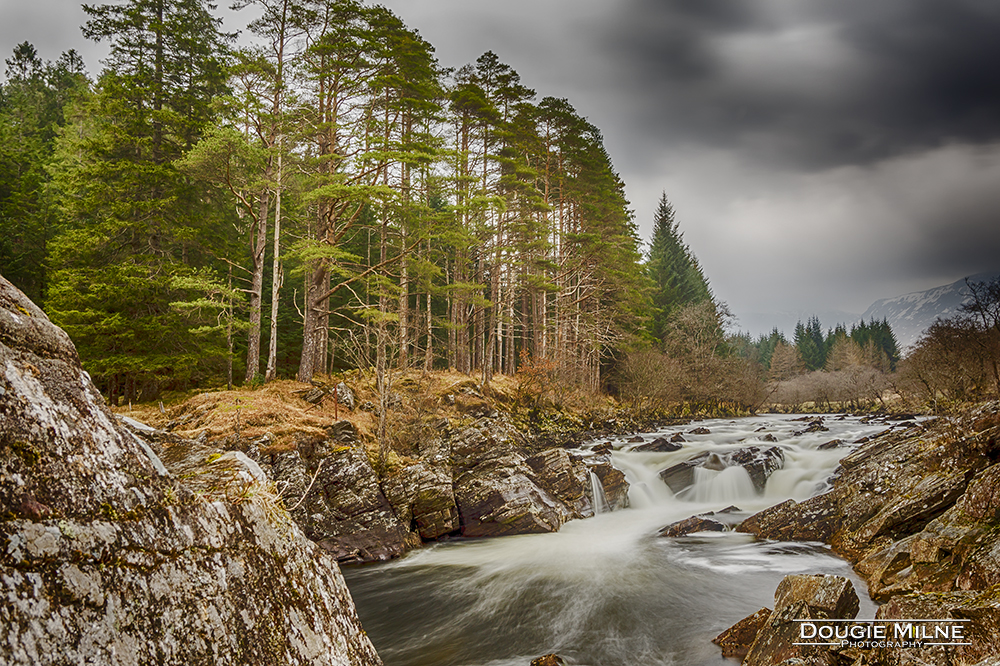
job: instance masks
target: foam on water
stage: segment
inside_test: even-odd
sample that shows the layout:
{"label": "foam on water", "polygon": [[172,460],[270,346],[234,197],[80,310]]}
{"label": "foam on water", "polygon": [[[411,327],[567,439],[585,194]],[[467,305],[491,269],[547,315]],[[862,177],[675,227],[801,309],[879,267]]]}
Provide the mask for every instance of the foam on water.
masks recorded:
{"label": "foam on water", "polygon": [[[680,432],[687,441],[679,452],[638,452],[621,437],[610,459],[630,482],[630,508],[568,523],[557,533],[449,542],[416,551],[400,560],[380,566],[344,569],[363,623],[387,666],[501,666],[527,663],[538,655],[554,651],[580,664],[724,664],[710,640],[721,630],[772,601],[775,588],[786,573],[834,573],[852,577],[863,599],[862,616],[874,616],[863,585],[847,564],[819,544],[781,544],[757,542],[744,533],[724,532],[669,539],[655,536],[664,525],[698,514],[737,505],[736,519],[789,498],[805,499],[821,488],[850,447],[822,450],[817,447],[835,438],[850,442],[886,428],[852,418],[824,420],[830,431],[793,435],[809,424],[785,416],[766,416],[749,419],[700,422],[711,434],[693,435],[691,424],[642,435],[646,441]],[[760,495],[743,467],[731,466],[721,470],[695,469],[693,486],[675,496],[658,475],[664,469],[709,451],[724,457],[745,446],[782,447],[785,466],[772,474]],[[770,433],[777,442],[763,440]]]}

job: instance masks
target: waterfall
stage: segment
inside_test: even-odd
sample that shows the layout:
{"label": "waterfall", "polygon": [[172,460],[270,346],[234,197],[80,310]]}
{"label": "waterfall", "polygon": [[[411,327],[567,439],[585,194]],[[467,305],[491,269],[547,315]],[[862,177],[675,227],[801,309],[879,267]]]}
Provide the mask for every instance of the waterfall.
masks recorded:
{"label": "waterfall", "polygon": [[689,498],[695,502],[716,504],[721,508],[728,504],[737,504],[744,500],[754,500],[757,495],[752,481],[746,470],[737,464],[718,471],[701,468],[694,468],[694,484],[683,493],[685,499]]}
{"label": "waterfall", "polygon": [[591,493],[593,500],[594,515],[597,515],[608,512],[611,510],[607,501],[603,485],[600,479],[595,472],[590,471]]}

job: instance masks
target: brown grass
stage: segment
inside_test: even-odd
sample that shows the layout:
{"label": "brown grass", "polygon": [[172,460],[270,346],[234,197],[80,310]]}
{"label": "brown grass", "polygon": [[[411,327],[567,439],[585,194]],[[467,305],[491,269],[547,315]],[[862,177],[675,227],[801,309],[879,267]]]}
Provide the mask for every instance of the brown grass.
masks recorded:
{"label": "brown grass", "polygon": [[[329,386],[342,381],[355,393],[356,407],[352,412],[342,406],[336,407],[329,395],[317,406],[301,398],[312,386],[290,380],[276,381],[255,389],[213,390],[178,397],[161,412],[158,402],[112,408],[117,411],[162,430],[172,423],[171,432],[187,439],[207,438],[207,443],[218,446],[234,436],[245,442],[257,440],[269,432],[274,438],[266,452],[290,451],[302,440],[327,437],[323,427],[345,418],[353,423],[366,447],[374,450],[377,428],[375,412],[359,409],[364,402],[377,403],[374,379],[358,370],[341,374],[316,378]],[[401,403],[391,409],[387,415],[390,444],[403,462],[417,456],[421,440],[432,435],[430,424],[444,417],[458,423],[470,420],[486,406],[503,411],[514,408],[519,394],[517,378],[495,374],[489,391],[484,394],[478,377],[451,371],[437,371],[425,374],[417,370],[395,375],[391,392],[401,397]],[[594,408],[609,403],[606,397],[575,394],[562,403],[571,408]]]}

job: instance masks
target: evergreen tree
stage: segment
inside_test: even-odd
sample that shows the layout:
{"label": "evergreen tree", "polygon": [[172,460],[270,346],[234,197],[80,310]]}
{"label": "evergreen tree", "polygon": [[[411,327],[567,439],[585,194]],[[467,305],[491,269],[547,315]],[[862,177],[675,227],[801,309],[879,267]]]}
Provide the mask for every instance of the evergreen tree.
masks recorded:
{"label": "evergreen tree", "polygon": [[49,178],[47,171],[57,132],[65,123],[64,108],[70,101],[87,92],[88,81],[83,71],[83,63],[74,50],[64,53],[55,64],[43,63],[32,45],[25,41],[16,47],[11,58],[6,60],[6,82],[0,90],[0,262],[4,275],[36,302],[42,302],[47,282],[45,259],[56,223],[55,212],[45,191]]}
{"label": "evergreen tree", "polygon": [[651,323],[653,336],[662,340],[668,319],[678,308],[711,300],[712,296],[708,283],[697,260],[684,241],[672,206],[663,193],[654,215],[654,228],[646,267],[647,273],[654,283],[653,299],[654,313]]}
{"label": "evergreen tree", "polygon": [[796,324],[794,339],[795,345],[798,350],[799,354],[807,369],[811,371],[821,369],[825,366],[827,353],[826,340],[818,317],[812,315],[809,319],[807,324],[803,325],[801,321]]}
{"label": "evergreen tree", "polygon": [[73,335],[85,364],[113,402],[120,396],[128,400],[155,395],[163,386],[191,380],[203,369],[202,359],[225,352],[220,340],[205,341],[189,332],[193,323],[170,303],[191,300],[173,279],[214,263],[214,256],[226,256],[224,245],[230,241],[204,186],[185,177],[174,164],[194,143],[212,119],[211,99],[225,91],[223,64],[225,38],[204,0],[133,0],[121,5],[84,6],[91,18],[83,30],[92,40],[111,40],[111,54],[92,98],[77,107],[72,125],[60,136],[52,171],[63,231],[50,243],[49,260],[55,269],[46,303],[51,317]]}

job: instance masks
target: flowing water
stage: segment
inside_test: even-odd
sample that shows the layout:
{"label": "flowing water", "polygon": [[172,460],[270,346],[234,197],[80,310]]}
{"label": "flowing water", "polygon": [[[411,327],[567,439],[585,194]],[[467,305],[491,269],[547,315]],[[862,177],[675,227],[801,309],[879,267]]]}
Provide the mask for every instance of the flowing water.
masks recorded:
{"label": "flowing water", "polygon": [[[680,426],[642,435],[646,441],[680,432],[688,441],[680,451],[667,453],[633,452],[623,437],[614,441],[613,464],[627,474],[631,508],[570,522],[558,533],[448,542],[422,549],[389,564],[348,568],[344,572],[366,630],[387,666],[526,666],[533,658],[553,651],[573,663],[595,666],[729,664],[710,640],[733,623],[764,606],[772,607],[774,590],[786,573],[831,573],[852,577],[862,602],[861,617],[875,616],[864,586],[847,565],[821,544],[760,542],[737,532],[709,532],[677,538],[658,538],[660,528],[693,515],[736,505],[741,511],[736,520],[791,497],[800,500],[823,491],[833,470],[851,448],[819,449],[820,445],[836,438],[848,443],[885,429],[885,425],[862,423],[857,417],[825,417],[829,431],[795,435],[809,424],[787,415],[770,415],[736,420],[710,420],[695,424],[712,431],[703,435],[689,434],[695,425]],[[676,498],[657,472],[706,451],[725,454],[750,445],[783,447],[786,464],[769,478],[763,493],[758,495],[744,469],[733,466],[719,471],[697,469],[693,486]],[[778,442],[763,441],[771,433]]]}

